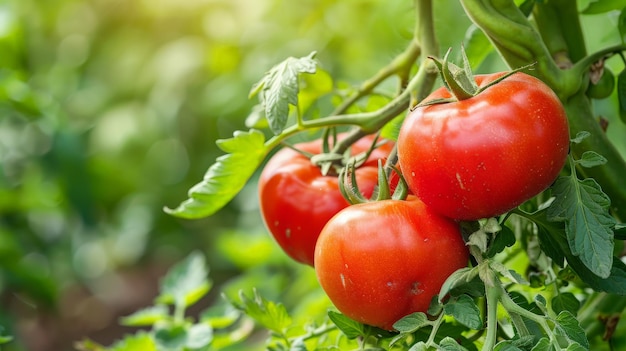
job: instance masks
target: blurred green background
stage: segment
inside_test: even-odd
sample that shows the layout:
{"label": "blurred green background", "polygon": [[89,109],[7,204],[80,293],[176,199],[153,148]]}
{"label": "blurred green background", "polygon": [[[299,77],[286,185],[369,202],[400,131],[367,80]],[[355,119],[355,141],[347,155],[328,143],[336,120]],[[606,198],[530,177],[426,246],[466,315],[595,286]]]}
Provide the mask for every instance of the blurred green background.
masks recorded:
{"label": "blurred green background", "polygon": [[[313,269],[291,263],[267,234],[260,220],[254,179],[235,200],[215,216],[197,221],[178,220],[163,213],[163,206],[173,207],[185,199],[187,190],[198,181],[219,154],[214,140],[231,136],[236,129],[245,129],[244,121],[255,102],[247,99],[248,90],[271,66],[290,56],[304,56],[315,50],[322,69],[338,81],[354,86],[372,75],[406,47],[412,36],[414,17],[410,0],[287,1],[279,0],[0,0],[0,325],[17,339],[4,348],[8,350],[71,350],[73,342],[88,337],[107,345],[133,329],[118,327],[118,318],[151,303],[165,270],[196,248],[206,254],[213,279],[219,286],[206,304],[220,292],[235,293],[238,288],[258,287],[268,299],[276,298],[308,318],[323,314],[328,305],[315,280]],[[436,0],[438,38],[442,49],[459,48],[471,23],[455,0]],[[589,17],[594,31],[590,46],[604,46],[620,40],[605,18]],[[479,68],[486,71],[504,68],[493,52]],[[614,98],[596,106],[606,118],[614,119]],[[624,128],[617,123],[608,133],[623,136]],[[623,64],[611,60],[618,70]]]}

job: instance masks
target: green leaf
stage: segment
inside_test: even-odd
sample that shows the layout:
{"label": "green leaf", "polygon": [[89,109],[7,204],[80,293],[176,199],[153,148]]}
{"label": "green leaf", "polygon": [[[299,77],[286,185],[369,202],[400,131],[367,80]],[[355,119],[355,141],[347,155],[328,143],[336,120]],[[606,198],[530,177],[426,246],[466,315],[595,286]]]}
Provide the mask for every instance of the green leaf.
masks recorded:
{"label": "green leaf", "polygon": [[564,350],[569,351],[589,351],[589,348],[586,348],[576,343],[572,343],[568,345],[568,347]]}
{"label": "green leaf", "polygon": [[171,268],[161,282],[160,293],[156,300],[161,303],[174,303],[178,306],[187,307],[195,303],[201,298],[210,290],[211,284],[208,278],[208,269],[206,265],[204,257],[201,253],[196,251],[192,253],[186,258]]}
{"label": "green leaf", "polygon": [[276,135],[280,134],[286,125],[289,114],[289,105],[298,106],[299,80],[299,73],[308,73],[312,74],[316,72],[316,62],[314,58],[317,52],[313,52],[307,56],[299,58],[290,57],[272,68],[265,75],[258,83],[254,85],[249,95],[250,98],[260,93],[261,102],[265,110],[265,115],[268,120],[271,131]]}
{"label": "green leaf", "polygon": [[612,228],[615,224],[615,219],[609,215],[608,210],[610,200],[607,195],[603,193],[597,182],[591,178],[580,181],[574,176],[559,177],[552,187],[555,200],[547,210],[548,219],[554,221],[566,221],[566,233],[572,254],[579,257],[588,268],[597,275],[606,279],[611,273],[613,248],[614,244]]}
{"label": "green leaf", "polygon": [[200,315],[200,322],[207,323],[214,328],[226,328],[234,324],[238,320],[242,313],[232,305],[221,299],[221,302],[204,310]]}
{"label": "green leaf", "polygon": [[471,234],[468,240],[467,244],[470,245],[477,247],[480,251],[482,253],[483,253],[487,251],[487,247],[490,235],[488,235],[481,227],[481,229]]}
{"label": "green leaf", "polygon": [[516,351],[527,350],[531,348],[535,343],[535,337],[531,335],[522,336],[511,340],[507,340],[500,342],[495,346],[494,351]]}
{"label": "green leaf", "polygon": [[506,226],[502,226],[500,231],[493,236],[493,239],[487,251],[487,257],[492,257],[501,252],[507,247],[509,247],[515,244],[516,239],[514,234],[512,230]]}
{"label": "green leaf", "polygon": [[599,14],[604,13],[615,10],[621,10],[626,7],[626,0],[595,0],[590,3],[588,7],[582,9],[582,13],[587,14]]}
{"label": "green leaf", "polygon": [[523,350],[519,348],[512,344],[512,342],[508,340],[500,342],[499,343],[495,345],[493,351],[521,351]]}
{"label": "green leaf", "polygon": [[154,340],[159,351],[182,351],[186,345],[187,337],[187,330],[184,326],[180,325],[169,325],[161,325],[155,330],[154,335]]}
{"label": "green leaf", "polygon": [[558,314],[556,319],[555,332],[561,332],[570,340],[588,349],[589,349],[589,342],[586,336],[585,331],[580,325],[578,321],[574,315],[568,311],[563,311]]}
{"label": "green leaf", "polygon": [[253,333],[255,325],[253,320],[250,318],[240,318],[236,324],[232,325],[224,332],[218,332],[214,333],[213,338],[211,345],[212,349],[216,350],[220,350],[224,349],[228,346],[241,342],[249,337]]}
{"label": "green leaf", "polygon": [[[620,259],[613,257],[613,262],[609,278],[602,278],[593,273],[581,260],[580,258],[572,254],[563,229],[565,223],[561,222],[551,222],[547,220],[546,211],[542,210],[534,213],[524,213],[524,215],[533,221],[537,226],[542,248],[556,263],[556,260],[550,253],[564,257],[569,266],[565,268],[571,268],[580,278],[594,290],[621,295],[626,295],[626,265]],[[549,241],[550,244],[544,244]]]}
{"label": "green leaf", "polygon": [[601,291],[626,296],[626,265],[619,258],[613,257],[613,263],[609,277],[605,278],[601,278],[588,269],[578,258],[573,256],[567,258],[569,264],[583,281],[596,291]]}
{"label": "green leaf", "polygon": [[139,350],[146,351],[157,351],[157,347],[155,341],[149,333],[141,331],[136,334],[131,336],[127,336],[123,339],[114,344],[108,351],[135,351]]}
{"label": "green leaf", "polygon": [[419,341],[421,342],[418,342],[412,346],[411,347],[408,351],[426,351],[428,350],[428,346],[423,341]]}
{"label": "green leaf", "polygon": [[439,300],[441,303],[451,290],[462,285],[466,284],[474,279],[478,275],[478,271],[477,266],[472,268],[466,267],[462,268],[456,271],[449,276],[443,284],[438,295],[439,296]]}
{"label": "green leaf", "polygon": [[268,151],[264,144],[264,135],[260,131],[251,130],[248,132],[236,131],[233,138],[217,140],[217,144],[220,149],[227,153],[217,158],[216,162],[207,171],[202,181],[191,188],[188,193],[189,199],[183,202],[176,209],[165,208],[164,211],[169,214],[180,218],[195,219],[212,215],[224,206],[237,195],[261,163]]}
{"label": "green leaf", "polygon": [[489,266],[495,271],[499,273],[504,277],[515,283],[523,285],[529,285],[529,282],[519,274],[513,270],[507,269],[502,263],[495,261],[491,261]]}
{"label": "green leaf", "polygon": [[362,324],[353,320],[342,314],[334,311],[328,311],[328,315],[331,321],[345,334],[348,339],[353,339],[365,335],[365,326]]}
{"label": "green leaf", "polygon": [[170,318],[169,311],[167,307],[163,305],[158,305],[145,308],[135,312],[128,316],[122,317],[119,324],[126,326],[152,326],[158,322],[167,320]]}
{"label": "green leaf", "polygon": [[256,290],[253,291],[254,296],[252,300],[241,291],[239,293],[239,302],[235,301],[230,301],[234,306],[245,313],[264,327],[277,333],[282,333],[291,325],[292,321],[285,307],[280,303],[275,303],[260,296]]}
{"label": "green leaf", "polygon": [[466,295],[461,295],[454,301],[448,302],[444,307],[444,311],[446,315],[453,316],[455,320],[471,329],[480,330],[483,324],[480,316],[480,312],[476,304],[472,298]]}
{"label": "green leaf", "polygon": [[544,296],[540,294],[538,294],[534,296],[533,301],[537,307],[541,310],[544,315],[546,315],[548,314],[547,307],[547,302]]}
{"label": "green leaf", "polygon": [[577,164],[579,164],[584,167],[589,168],[597,166],[606,164],[607,160],[605,157],[593,151],[587,151],[582,154],[581,159],[576,161]]}
{"label": "green leaf", "polygon": [[198,349],[203,348],[207,346],[212,342],[213,338],[213,328],[207,324],[199,323],[191,326],[187,331],[187,337],[185,345],[187,348],[194,349]]}
{"label": "green leaf", "polygon": [[558,314],[563,311],[569,311],[572,315],[576,315],[580,307],[580,303],[578,299],[572,293],[568,292],[560,292],[557,296],[553,297],[551,301],[551,307],[554,313]]}
{"label": "green leaf", "polygon": [[581,143],[582,141],[591,135],[590,132],[586,131],[581,131],[577,133],[577,134],[572,140],[571,138],[571,142],[577,144]]}
{"label": "green leaf", "polygon": [[458,344],[453,338],[447,336],[439,342],[439,346],[438,350],[443,351],[466,351],[468,350],[464,347]]}
{"label": "green leaf", "polygon": [[539,340],[539,342],[530,350],[533,351],[553,351],[554,349],[550,343],[549,339],[544,337]]}
{"label": "green leaf", "polygon": [[402,333],[412,333],[423,327],[427,326],[431,324],[427,317],[425,313],[419,312],[415,312],[404,317],[393,324],[393,328]]}
{"label": "green leaf", "polygon": [[[192,325],[161,325],[155,329],[154,338],[158,351],[179,351],[204,350],[213,342],[213,330],[209,325],[200,323]],[[132,349],[133,350],[145,350],[140,348]]]}

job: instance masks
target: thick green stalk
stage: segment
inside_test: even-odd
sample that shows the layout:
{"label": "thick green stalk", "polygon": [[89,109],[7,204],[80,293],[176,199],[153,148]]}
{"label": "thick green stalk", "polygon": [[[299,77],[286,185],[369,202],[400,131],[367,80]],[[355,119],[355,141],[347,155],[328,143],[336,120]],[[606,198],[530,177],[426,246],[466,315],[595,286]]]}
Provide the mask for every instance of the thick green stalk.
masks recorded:
{"label": "thick green stalk", "polygon": [[505,61],[513,69],[535,63],[535,68],[527,73],[537,76],[552,88],[563,101],[580,89],[580,79],[567,71],[561,70],[553,59],[549,50],[539,34],[512,0],[461,0],[464,9],[473,22],[484,32]]}
{"label": "thick green stalk", "polygon": [[539,2],[535,4],[533,11],[533,16],[539,32],[544,42],[552,57],[555,61],[558,67],[563,68],[570,67],[572,64],[568,50],[568,45],[561,28],[560,17],[556,10],[552,1],[546,2]]}
{"label": "thick green stalk", "polygon": [[561,28],[561,32],[567,45],[570,60],[573,62],[577,62],[587,55],[583,33],[580,23],[577,5],[577,1],[567,0],[551,0],[550,2],[558,15],[558,16],[553,19],[557,20]]}

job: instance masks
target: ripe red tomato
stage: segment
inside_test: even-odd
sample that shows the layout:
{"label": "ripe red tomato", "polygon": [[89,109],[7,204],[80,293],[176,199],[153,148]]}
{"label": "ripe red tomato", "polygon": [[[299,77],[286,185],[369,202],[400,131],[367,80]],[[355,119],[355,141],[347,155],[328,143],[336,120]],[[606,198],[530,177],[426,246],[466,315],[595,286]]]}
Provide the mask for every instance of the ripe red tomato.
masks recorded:
{"label": "ripe red tomato", "polygon": [[315,270],[320,284],[337,309],[347,316],[359,322],[391,330],[393,323],[406,315],[415,312],[426,312],[432,299],[439,291],[446,278],[457,270],[467,265],[469,255],[457,223],[434,212],[414,196],[410,195],[406,201],[396,200],[386,200],[353,205],[341,211],[327,223],[319,237],[315,253]]}
{"label": "ripe red tomato", "polygon": [[[568,123],[564,109],[558,98],[547,85],[536,78],[522,73],[516,73],[471,98],[455,102],[419,107],[409,113],[401,128],[397,144],[400,167],[412,192],[434,210],[453,219],[472,220],[490,217],[507,212],[546,189],[555,179],[564,165],[569,148]],[[500,77],[505,73],[475,76],[477,84],[482,87]],[[452,96],[445,88],[439,88],[424,101]]]}
{"label": "ripe red tomato", "polygon": [[[322,175],[320,168],[312,164],[307,157],[289,148],[284,148],[276,153],[268,162],[261,174],[258,185],[261,213],[266,226],[283,250],[293,259],[304,264],[313,265],[315,244],[321,230],[328,220],[338,212],[350,204],[340,194],[337,175]],[[385,161],[393,147],[393,142],[387,142],[373,151],[365,163],[356,169],[357,184],[365,196],[370,197],[377,181],[378,159]],[[374,136],[366,136],[352,145],[350,152],[354,155],[368,150],[374,140]],[[316,155],[322,151],[322,141],[320,140],[294,145],[299,149]]]}

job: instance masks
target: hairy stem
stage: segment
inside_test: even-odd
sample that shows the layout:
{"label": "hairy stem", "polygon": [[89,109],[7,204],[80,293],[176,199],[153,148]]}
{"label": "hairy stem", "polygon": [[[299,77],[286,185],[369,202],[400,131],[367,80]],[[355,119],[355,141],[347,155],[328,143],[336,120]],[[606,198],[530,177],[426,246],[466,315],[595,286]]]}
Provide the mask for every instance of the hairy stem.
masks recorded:
{"label": "hairy stem", "polygon": [[495,345],[498,328],[497,325],[497,313],[498,303],[500,299],[502,291],[501,286],[491,286],[486,288],[487,310],[486,321],[487,319],[487,333],[485,338],[485,342],[482,348],[483,351],[488,351],[492,350]]}

